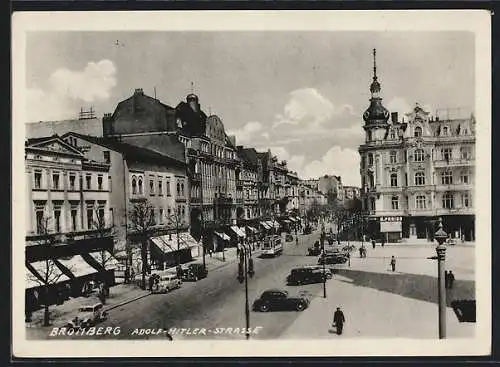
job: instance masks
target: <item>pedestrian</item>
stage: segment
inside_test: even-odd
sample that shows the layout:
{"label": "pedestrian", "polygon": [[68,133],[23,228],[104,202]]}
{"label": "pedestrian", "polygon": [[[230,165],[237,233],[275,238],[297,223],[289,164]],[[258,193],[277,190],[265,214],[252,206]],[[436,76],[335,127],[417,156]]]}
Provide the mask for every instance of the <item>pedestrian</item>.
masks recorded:
{"label": "pedestrian", "polygon": [[151,291],[153,290],[154,280],[154,275],[150,276],[148,280],[149,290]]}
{"label": "pedestrian", "polygon": [[209,255],[211,259],[212,257],[212,248],[209,248]]}
{"label": "pedestrian", "polygon": [[394,254],[391,258],[390,264],[393,272],[395,271],[396,267],[396,260],[394,256]]}
{"label": "pedestrian", "polygon": [[345,321],[345,317],[343,313],[340,308],[338,306],[334,314],[333,323],[333,327],[336,327],[336,331],[337,335],[341,335],[343,330],[343,325]]}
{"label": "pedestrian", "polygon": [[126,267],[124,274],[124,283],[127,284],[129,283],[130,273],[129,269],[127,268]]}
{"label": "pedestrian", "polygon": [[373,239],[371,240],[372,246],[372,248],[375,249],[376,245],[375,239]]}
{"label": "pedestrian", "polygon": [[363,258],[363,249],[361,246],[359,249],[360,258]]}
{"label": "pedestrian", "polygon": [[453,283],[455,279],[454,275],[451,270],[450,270],[448,274],[449,278],[448,285],[448,289],[452,289],[453,287]]}
{"label": "pedestrian", "polygon": [[384,247],[385,243],[385,239],[383,237],[381,240],[381,247]]}

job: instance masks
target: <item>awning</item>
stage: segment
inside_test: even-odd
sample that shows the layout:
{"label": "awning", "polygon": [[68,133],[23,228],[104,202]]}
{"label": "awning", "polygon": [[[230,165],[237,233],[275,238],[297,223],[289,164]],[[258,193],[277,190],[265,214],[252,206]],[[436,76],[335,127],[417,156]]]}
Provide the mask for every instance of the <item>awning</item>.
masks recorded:
{"label": "awning", "polygon": [[267,230],[271,228],[273,228],[266,222],[260,222],[261,225]]}
{"label": "awning", "polygon": [[179,233],[179,239],[177,238],[177,234],[171,234],[154,237],[151,238],[151,242],[157,246],[164,254],[168,253],[173,252],[178,250],[189,249],[193,247],[198,246],[198,242],[187,232]]}
{"label": "awning", "polygon": [[240,229],[239,227],[235,226],[231,226],[231,228],[237,235],[237,236],[245,238],[246,236],[245,232]]}
{"label": "awning", "polygon": [[289,220],[293,222],[297,222],[297,219],[296,219],[292,217],[290,217]]}
{"label": "awning", "polygon": [[271,229],[272,228],[279,229],[280,227],[279,223],[275,221],[276,222],[271,221],[267,221],[267,222]]}
{"label": "awning", "polygon": [[79,277],[84,276],[91,274],[97,273],[99,271],[87,263],[81,255],[75,255],[70,258],[66,259],[60,258],[56,260],[70,271],[75,277]]}
{"label": "awning", "polygon": [[28,269],[33,273],[31,277],[36,283],[36,279],[42,280],[44,285],[47,278],[49,284],[55,284],[60,282],[69,280],[70,278],[65,274],[59,268],[53,260],[48,261],[48,267],[46,261],[41,261],[29,263]]}
{"label": "awning", "polygon": [[103,263],[105,268],[107,270],[117,269],[120,265],[119,261],[111,254],[107,251],[98,251],[94,252],[88,254],[98,262],[102,267]]}
{"label": "awning", "polygon": [[287,223],[291,223],[291,221],[290,220],[285,219],[281,221],[284,221],[282,222],[289,224]]}
{"label": "awning", "polygon": [[258,230],[255,228],[251,226],[246,226],[246,228],[250,230],[250,231],[254,233],[258,233]]}
{"label": "awning", "polygon": [[223,240],[230,240],[230,238],[227,234],[214,231],[214,232],[217,236]]}
{"label": "awning", "polygon": [[44,285],[42,281],[31,272],[30,270],[26,269],[25,270],[25,279],[26,289],[38,287]]}

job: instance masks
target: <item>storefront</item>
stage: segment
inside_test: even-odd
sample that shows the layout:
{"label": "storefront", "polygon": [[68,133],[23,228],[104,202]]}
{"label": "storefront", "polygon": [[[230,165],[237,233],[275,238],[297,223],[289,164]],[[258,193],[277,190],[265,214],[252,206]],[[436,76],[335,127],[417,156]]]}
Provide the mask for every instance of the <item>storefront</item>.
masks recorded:
{"label": "storefront", "polygon": [[215,236],[213,236],[214,241],[213,242],[213,251],[216,252],[220,252],[222,251],[229,246],[230,237],[226,234],[224,232],[220,232],[214,231]]}
{"label": "storefront", "polygon": [[153,237],[150,239],[151,247],[151,260],[152,268],[162,270],[180,264],[188,262],[193,260],[193,257],[199,256],[200,246],[198,242],[187,232],[183,232],[178,234],[169,234]]}
{"label": "storefront", "polygon": [[384,216],[380,218],[380,228],[381,236],[380,240],[383,240],[388,243],[396,243],[401,241],[402,233],[402,216]]}

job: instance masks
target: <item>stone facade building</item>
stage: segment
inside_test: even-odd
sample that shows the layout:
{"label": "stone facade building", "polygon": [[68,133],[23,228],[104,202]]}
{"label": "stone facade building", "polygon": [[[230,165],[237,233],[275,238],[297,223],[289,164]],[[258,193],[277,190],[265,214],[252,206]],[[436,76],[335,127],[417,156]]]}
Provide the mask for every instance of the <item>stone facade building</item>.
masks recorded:
{"label": "stone facade building", "polygon": [[382,237],[389,241],[431,239],[436,229],[436,224],[439,217],[443,219],[444,229],[453,237],[468,241],[475,240],[474,223],[475,218],[473,201],[475,174],[475,119],[473,115],[467,118],[452,119],[433,116],[418,104],[399,122],[397,113],[391,113],[382,105],[381,88],[376,75],[375,62],[373,81],[370,87],[371,94],[370,105],[363,115],[365,135],[365,143],[359,147],[361,162],[360,170],[362,185],[361,196],[364,208],[369,214],[369,231],[373,236]]}

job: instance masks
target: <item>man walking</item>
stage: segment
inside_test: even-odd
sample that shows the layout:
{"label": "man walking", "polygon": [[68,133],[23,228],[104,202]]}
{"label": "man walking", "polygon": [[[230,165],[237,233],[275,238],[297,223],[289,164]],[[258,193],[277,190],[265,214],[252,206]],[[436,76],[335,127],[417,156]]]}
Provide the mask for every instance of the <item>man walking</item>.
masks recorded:
{"label": "man walking", "polygon": [[390,264],[391,266],[392,272],[394,272],[396,268],[396,260],[394,256],[394,254],[391,258]]}
{"label": "man walking", "polygon": [[373,239],[371,240],[372,244],[372,248],[375,249],[376,244],[375,239]]}
{"label": "man walking", "polygon": [[343,325],[345,321],[345,318],[343,313],[340,308],[338,306],[334,314],[333,326],[336,327],[336,331],[337,335],[341,335],[343,330]]}
{"label": "man walking", "polygon": [[454,275],[451,270],[450,270],[448,274],[449,279],[448,282],[448,289],[452,289],[453,287],[453,283],[455,279]]}

